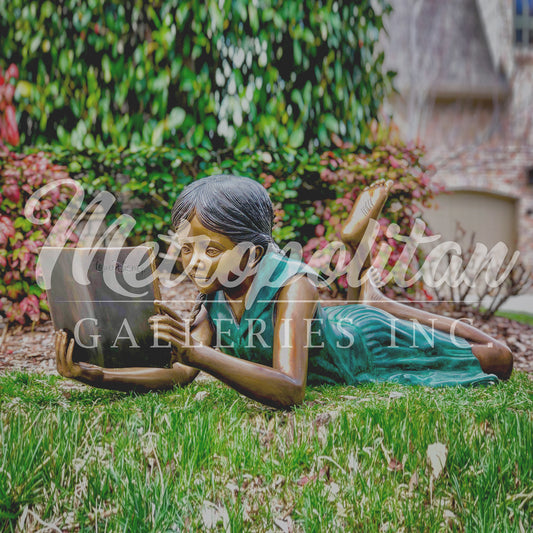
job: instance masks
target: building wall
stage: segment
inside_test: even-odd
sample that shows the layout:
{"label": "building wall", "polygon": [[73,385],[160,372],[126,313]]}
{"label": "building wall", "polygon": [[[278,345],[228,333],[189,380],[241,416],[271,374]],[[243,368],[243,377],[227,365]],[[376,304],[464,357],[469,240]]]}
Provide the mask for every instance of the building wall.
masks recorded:
{"label": "building wall", "polygon": [[[398,124],[406,139],[415,139],[426,148],[426,160],[437,168],[435,179],[450,189],[475,189],[510,195],[518,200],[518,247],[527,266],[533,268],[533,186],[527,184],[527,170],[533,167],[533,49],[519,50],[513,46],[513,0],[391,0],[395,11],[386,23],[390,37],[383,41],[388,67],[399,72],[398,83],[399,94],[392,98],[385,109]],[[507,223],[507,215],[504,209],[490,214],[492,220],[501,218],[502,225]]]}
{"label": "building wall", "polygon": [[[442,238],[439,242],[459,239],[463,231],[469,230],[465,240],[470,246],[472,237],[474,242],[483,242],[489,250],[503,242],[507,247],[507,255],[517,249],[518,241],[518,235],[516,222],[518,217],[517,206],[518,200],[511,196],[505,196],[500,193],[494,194],[477,190],[462,190],[458,189],[451,193],[442,193],[437,199],[435,208],[424,211],[424,220],[429,223],[431,227],[438,227]],[[503,215],[500,220],[491,214],[497,211]],[[456,227],[456,222],[459,218],[464,225],[460,228]]]}
{"label": "building wall", "polygon": [[[533,266],[533,187],[527,184],[526,168],[533,167],[533,147],[522,144],[492,145],[488,144],[473,150],[466,150],[462,153],[451,154],[450,160],[440,166],[441,170],[437,171],[435,178],[442,183],[449,189],[461,189],[468,188],[507,195],[517,199],[518,204],[517,208],[518,216],[517,224],[518,244],[522,259],[529,267]],[[501,219],[501,225],[508,224],[506,212],[498,211],[486,214],[491,221]]]}

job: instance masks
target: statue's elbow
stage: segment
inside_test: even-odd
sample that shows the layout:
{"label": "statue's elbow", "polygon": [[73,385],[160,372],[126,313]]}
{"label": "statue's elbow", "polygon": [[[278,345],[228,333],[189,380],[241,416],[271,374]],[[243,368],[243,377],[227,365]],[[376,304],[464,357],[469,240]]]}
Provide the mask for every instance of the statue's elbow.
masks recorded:
{"label": "statue's elbow", "polygon": [[283,396],[280,403],[279,407],[285,409],[289,409],[293,407],[301,405],[303,403],[305,396],[305,385],[300,386],[296,385],[289,388]]}

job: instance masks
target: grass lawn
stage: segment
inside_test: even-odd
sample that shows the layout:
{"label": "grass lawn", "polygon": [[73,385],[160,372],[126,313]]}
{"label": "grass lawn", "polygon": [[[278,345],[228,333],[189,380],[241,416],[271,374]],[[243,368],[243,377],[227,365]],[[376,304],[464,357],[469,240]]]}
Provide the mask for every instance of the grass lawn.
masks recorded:
{"label": "grass lawn", "polygon": [[532,531],[533,523],[533,383],[525,373],[515,372],[509,382],[487,387],[435,389],[387,384],[309,389],[305,405],[290,412],[276,411],[249,401],[218,382],[201,383],[164,393],[139,395],[92,389],[68,389],[61,377],[14,373],[0,377],[0,531],[47,531],[206,531],[210,526],[233,531],[442,531]]}
{"label": "grass lawn", "polygon": [[533,326],[533,315],[528,313],[523,312],[503,311],[497,311],[494,315],[505,317],[511,320],[514,320],[521,323],[526,324]]}

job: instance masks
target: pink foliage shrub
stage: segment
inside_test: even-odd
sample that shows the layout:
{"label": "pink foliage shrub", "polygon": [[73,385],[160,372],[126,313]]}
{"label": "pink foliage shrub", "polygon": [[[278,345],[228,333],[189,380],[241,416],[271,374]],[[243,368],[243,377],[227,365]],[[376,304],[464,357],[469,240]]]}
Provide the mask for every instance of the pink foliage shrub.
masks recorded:
{"label": "pink foliage shrub", "polygon": [[[364,188],[381,179],[394,181],[393,185],[379,221],[380,225],[373,252],[374,258],[381,243],[387,243],[392,249],[390,255],[383,266],[385,270],[390,270],[399,259],[404,243],[386,236],[386,231],[391,222],[399,225],[401,235],[409,236],[416,219],[421,216],[423,207],[429,207],[431,201],[440,188],[431,182],[430,175],[433,170],[422,163],[423,150],[413,145],[404,145],[397,141],[393,144],[376,145],[370,153],[335,153],[330,151],[323,154],[321,162],[322,168],[320,175],[322,180],[330,185],[336,191],[336,198],[316,201],[314,205],[314,213],[320,220],[315,229],[315,236],[308,241],[304,247],[304,260],[317,269],[329,264],[340,267],[345,266],[350,259],[347,254],[342,258],[338,252],[332,257],[329,252],[321,253],[331,241],[339,241],[342,225],[353,205],[355,200]],[[347,287],[346,274],[338,278],[334,291],[344,292]],[[423,287],[419,286],[412,290],[418,289],[425,293]],[[419,257],[415,256],[414,262],[418,264]],[[344,265],[339,265],[337,261],[344,261]],[[430,233],[426,227],[426,234]],[[390,288],[384,291],[391,292]]]}
{"label": "pink foliage shrub", "polygon": [[13,104],[13,99],[15,91],[15,86],[12,82],[19,78],[19,72],[17,66],[12,63],[4,73],[0,67],[0,140],[4,140],[15,146],[19,144],[19,134],[15,114],[15,108]]}
{"label": "pink foliage shrub", "polygon": [[[0,141],[0,201],[1,205],[0,220],[0,312],[8,321],[23,324],[49,318],[45,292],[36,283],[36,261],[42,245],[62,210],[62,205],[69,196],[69,189],[63,186],[53,189],[37,203],[34,215],[37,219],[45,220],[50,212],[50,220],[41,225],[32,224],[24,215],[24,209],[31,195],[45,184],[69,177],[65,167],[52,164],[45,154],[41,152],[28,155],[17,154],[9,151]],[[76,240],[76,236],[72,234],[71,239]]]}

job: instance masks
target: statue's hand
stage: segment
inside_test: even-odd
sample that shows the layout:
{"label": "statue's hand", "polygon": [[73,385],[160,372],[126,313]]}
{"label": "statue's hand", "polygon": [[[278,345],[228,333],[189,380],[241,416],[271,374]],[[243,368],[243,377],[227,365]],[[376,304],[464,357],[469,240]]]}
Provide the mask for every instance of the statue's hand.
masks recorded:
{"label": "statue's hand", "polygon": [[72,358],[75,342],[73,338],[68,342],[68,338],[67,333],[63,330],[58,330],[55,335],[55,341],[56,363],[58,373],[65,377],[75,379],[94,384],[103,381],[103,368],[89,363],[82,362],[78,363],[73,362]]}
{"label": "statue's hand", "polygon": [[191,365],[192,358],[189,354],[190,350],[186,348],[176,348],[174,345],[171,350],[171,365],[177,362],[187,365]]}
{"label": "statue's hand", "polygon": [[172,347],[172,358],[171,363],[178,362],[188,365],[194,366],[194,349],[197,344],[190,335],[190,329],[188,324],[183,322],[176,314],[163,304],[158,304],[162,314],[154,315],[149,318],[150,326],[154,332],[154,336],[163,341],[171,343]]}

